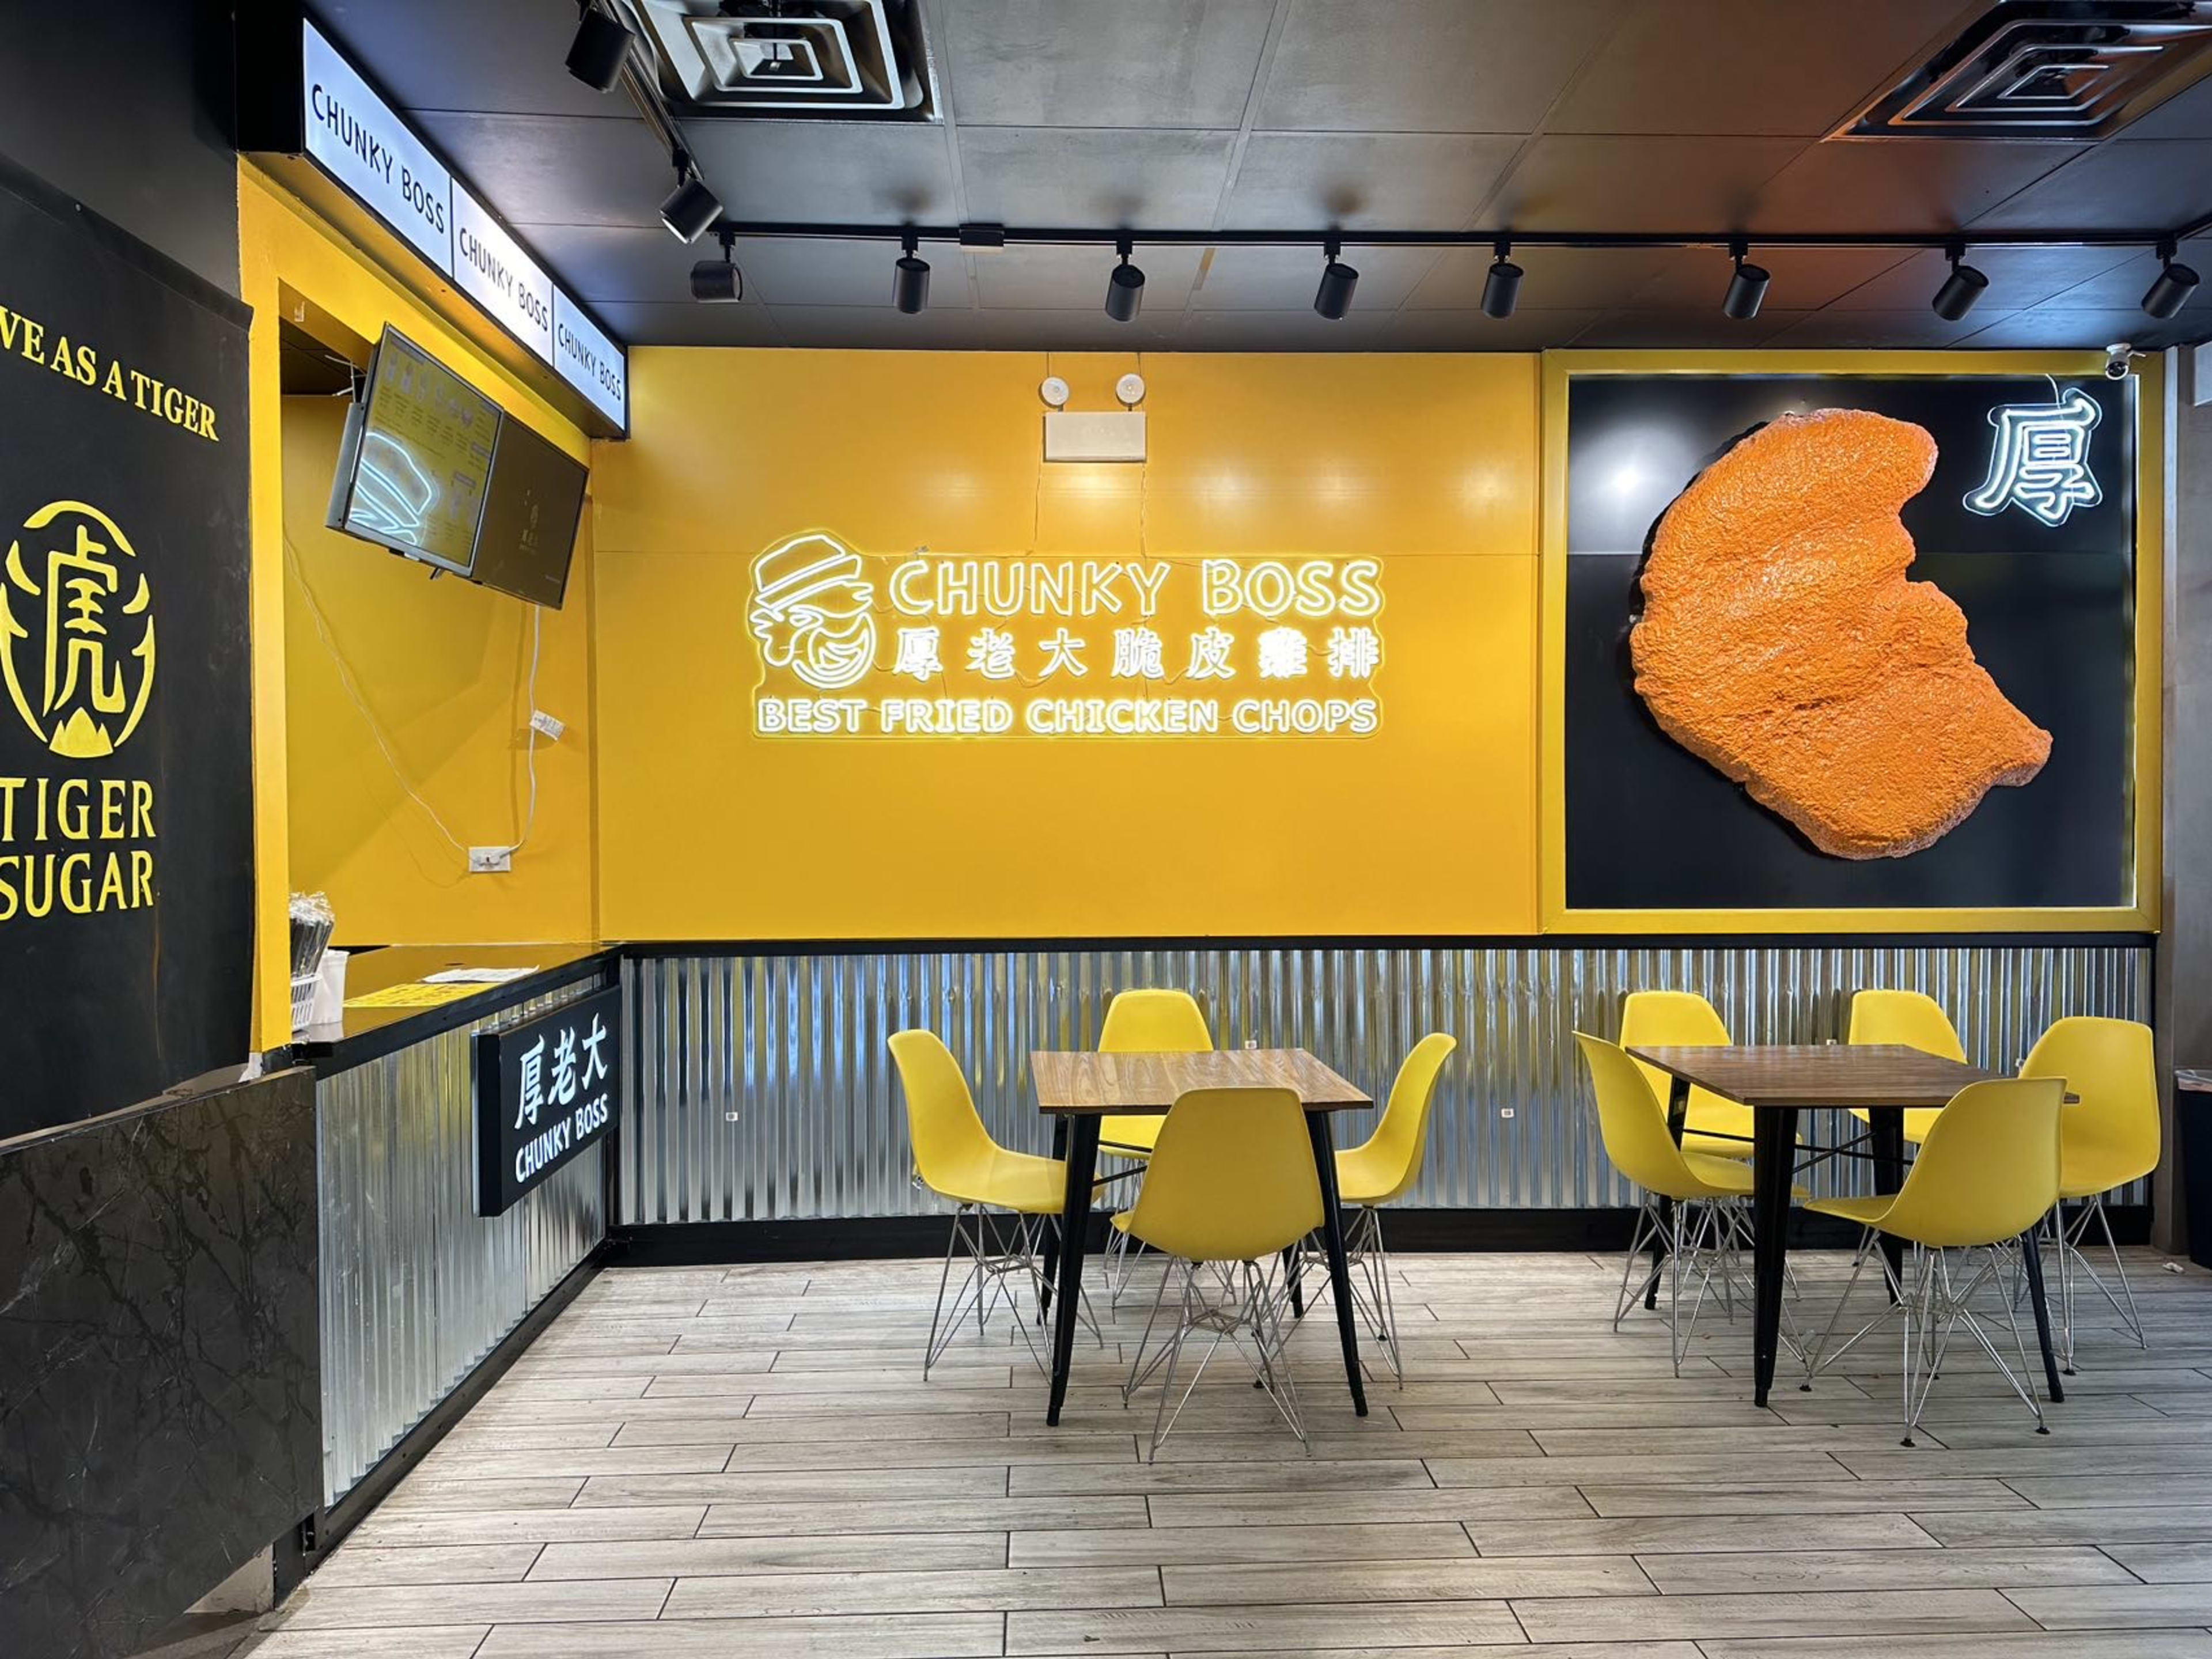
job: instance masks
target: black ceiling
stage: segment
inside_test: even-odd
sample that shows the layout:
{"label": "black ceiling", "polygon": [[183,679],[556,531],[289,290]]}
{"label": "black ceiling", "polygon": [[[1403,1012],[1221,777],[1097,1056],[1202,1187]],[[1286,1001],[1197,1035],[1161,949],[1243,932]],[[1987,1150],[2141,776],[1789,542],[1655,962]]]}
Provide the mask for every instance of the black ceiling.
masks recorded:
{"label": "black ceiling", "polygon": [[[891,224],[968,221],[1133,227],[1149,280],[1139,319],[1117,325],[1102,313],[1108,252],[1039,246],[971,254],[938,246],[928,311],[904,317],[890,305],[893,246],[877,241],[740,240],[744,302],[703,307],[689,299],[688,271],[714,245],[681,246],[656,220],[672,178],[666,155],[622,94],[596,95],[562,67],[578,13],[573,0],[316,0],[323,20],[546,262],[629,343],[804,346],[1422,350],[1624,346],[2092,346],[2124,338],[2148,346],[2212,336],[2212,297],[2158,325],[2136,307],[2158,265],[2148,251],[1976,251],[1991,288],[1963,323],[1942,323],[1926,304],[1944,272],[1940,252],[1883,249],[1755,251],[1775,278],[1759,317],[1738,324],[1719,315],[1728,260],[1720,251],[1525,249],[1520,311],[1501,323],[1477,309],[1486,250],[1352,248],[1362,277],[1351,316],[1328,323],[1310,308],[1321,258],[1309,248],[1141,246],[1144,228],[1453,230],[1915,233],[2165,228],[2212,214],[2212,76],[2198,82],[2107,140],[1824,139],[1987,8],[1947,0],[922,0],[944,122],[692,121],[685,137],[732,219]],[[2212,239],[2182,250],[2212,268]]]}

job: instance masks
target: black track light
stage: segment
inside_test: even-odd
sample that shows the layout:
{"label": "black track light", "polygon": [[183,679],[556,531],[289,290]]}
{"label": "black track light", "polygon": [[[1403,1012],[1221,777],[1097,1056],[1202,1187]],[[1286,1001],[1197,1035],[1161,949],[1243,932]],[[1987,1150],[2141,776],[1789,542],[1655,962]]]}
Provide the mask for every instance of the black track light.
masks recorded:
{"label": "black track light", "polygon": [[573,43],[565,61],[570,75],[602,94],[610,90],[618,82],[633,40],[629,30],[617,18],[587,0]]}
{"label": "black track light", "polygon": [[1747,245],[1742,239],[1737,239],[1729,245],[1734,267],[1723,301],[1723,314],[1735,320],[1750,320],[1758,315],[1771,276],[1765,268],[1747,262]]}
{"label": "black track light", "polygon": [[1495,258],[1486,276],[1480,303],[1485,314],[1501,320],[1513,316],[1524,272],[1522,267],[1509,259],[1510,240],[1501,238],[1495,244]]}
{"label": "black track light", "polygon": [[2177,245],[2171,238],[2160,242],[2156,252],[2163,267],[2141,301],[2142,309],[2152,318],[2163,321],[2174,316],[2191,298],[2201,278],[2191,267],[2176,263]]}
{"label": "black track light", "polygon": [[1965,318],[1988,288],[1988,277],[1978,269],[1963,263],[1964,244],[1954,244],[1946,251],[1951,269],[1931,301],[1931,308],[1942,319],[1954,323]]}
{"label": "black track light", "polygon": [[1348,313],[1358,278],[1358,270],[1340,261],[1341,245],[1340,240],[1333,236],[1324,241],[1325,264],[1314,301],[1315,311],[1325,319],[1341,320]]}
{"label": "black track light", "polygon": [[722,205],[694,170],[689,155],[679,150],[672,158],[678,177],[678,185],[660,207],[661,222],[682,243],[694,242],[721,217]]}
{"label": "black track light", "polygon": [[718,233],[721,251],[720,258],[701,261],[695,264],[690,274],[690,290],[695,301],[706,303],[734,303],[743,299],[743,276],[734,263],[733,252],[734,234],[726,228]]}
{"label": "black track light", "polygon": [[931,266],[917,256],[917,235],[909,229],[902,238],[902,253],[895,264],[894,301],[897,311],[908,315],[919,314],[927,307]]}
{"label": "black track light", "polygon": [[1127,236],[1116,240],[1120,264],[1111,270],[1104,309],[1111,319],[1125,323],[1133,320],[1139,313],[1146,279],[1144,270],[1132,264],[1133,241]]}

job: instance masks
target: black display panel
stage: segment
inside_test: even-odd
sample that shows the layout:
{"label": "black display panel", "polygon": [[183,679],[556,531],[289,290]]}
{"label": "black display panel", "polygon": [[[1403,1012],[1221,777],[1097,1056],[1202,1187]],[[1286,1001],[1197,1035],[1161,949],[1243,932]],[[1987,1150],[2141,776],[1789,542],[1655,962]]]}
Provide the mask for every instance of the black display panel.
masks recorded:
{"label": "black display panel", "polygon": [[469,572],[501,418],[497,404],[392,329],[386,329],[375,353],[365,397],[348,423],[330,526],[457,574]]}
{"label": "black display panel", "polygon": [[[1565,900],[1569,909],[1691,909],[2118,907],[2131,903],[2136,465],[2134,381],[2039,377],[1653,375],[1582,375],[1570,379],[1565,640]],[[2053,738],[2049,762],[2025,787],[1993,788],[1968,817],[1930,846],[1898,858],[1832,857],[1662,730],[1634,690],[1627,638],[1641,603],[1637,580],[1656,524],[1679,492],[1737,439],[1779,415],[1826,408],[1860,408],[1921,425],[1940,449],[1931,482],[1901,512],[1918,552],[1908,576],[1939,586],[1966,615],[1969,646],[2006,697]]]}
{"label": "black display panel", "polygon": [[253,906],[248,574],[247,334],[244,308],[36,181],[0,174],[0,1139],[128,1106],[248,1052]]}
{"label": "black display panel", "polygon": [[470,574],[472,580],[532,603],[559,610],[562,606],[588,471],[526,425],[507,417],[500,430]]}

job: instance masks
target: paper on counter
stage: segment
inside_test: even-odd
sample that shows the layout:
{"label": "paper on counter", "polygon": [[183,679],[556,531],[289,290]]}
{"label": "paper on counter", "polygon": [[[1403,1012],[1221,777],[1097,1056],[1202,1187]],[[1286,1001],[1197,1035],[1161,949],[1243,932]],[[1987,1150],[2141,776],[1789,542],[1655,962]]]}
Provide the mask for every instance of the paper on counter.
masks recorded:
{"label": "paper on counter", "polygon": [[441,985],[467,984],[475,985],[499,985],[511,982],[540,971],[539,967],[534,966],[512,968],[467,967],[450,969],[423,976],[422,983]]}

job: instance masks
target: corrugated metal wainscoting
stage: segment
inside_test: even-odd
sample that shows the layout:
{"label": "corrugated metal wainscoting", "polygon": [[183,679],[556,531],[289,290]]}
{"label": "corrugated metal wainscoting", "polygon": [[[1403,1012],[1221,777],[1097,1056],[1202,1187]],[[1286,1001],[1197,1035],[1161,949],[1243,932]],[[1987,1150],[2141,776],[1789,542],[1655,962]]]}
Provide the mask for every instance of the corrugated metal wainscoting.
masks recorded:
{"label": "corrugated metal wainscoting", "polygon": [[[2148,945],[2063,942],[1898,947],[1520,945],[1494,948],[939,951],[891,954],[641,956],[624,964],[632,1071],[620,1146],[623,1224],[921,1214],[941,1207],[910,1184],[907,1128],[884,1039],[908,1025],[937,1030],[964,1063],[982,1116],[1006,1145],[1042,1152],[1048,1141],[1029,1087],[1030,1051],[1092,1046],[1108,1000],[1124,987],[1187,988],[1205,1005],[1219,1044],[1307,1047],[1379,1097],[1410,1043],[1431,1029],[1454,1032],[1463,1045],[1441,1083],[1426,1170],[1408,1203],[1425,1207],[1568,1207],[1625,1205],[1629,1193],[1605,1160],[1571,1039],[1576,1029],[1614,1035],[1622,997],[1634,988],[1693,988],[1711,998],[1741,1042],[1807,1042],[1841,1038],[1850,992],[1867,986],[1925,989],[1953,1012],[1971,1059],[2010,1069],[2051,1019],[2071,1013],[2150,1018],[2152,952]],[[1340,1142],[1364,1135],[1365,1121],[1340,1123]]]}
{"label": "corrugated metal wainscoting", "polygon": [[566,988],[318,1082],[318,1133],[321,1224],[321,1346],[325,1502],[336,1503],[602,1240],[605,1233],[603,1152],[593,1148],[498,1218],[475,1214],[471,1037],[475,1031],[523,1020],[599,988],[592,982]]}

